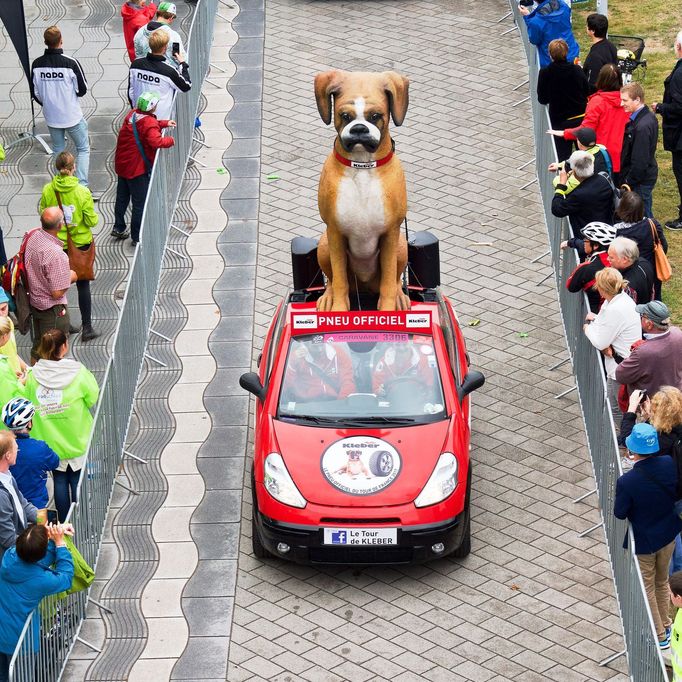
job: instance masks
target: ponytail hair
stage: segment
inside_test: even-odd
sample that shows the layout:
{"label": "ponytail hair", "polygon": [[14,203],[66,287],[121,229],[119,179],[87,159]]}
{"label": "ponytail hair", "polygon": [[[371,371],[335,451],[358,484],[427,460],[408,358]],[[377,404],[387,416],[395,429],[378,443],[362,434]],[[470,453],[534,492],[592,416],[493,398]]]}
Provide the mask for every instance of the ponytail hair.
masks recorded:
{"label": "ponytail hair", "polygon": [[55,161],[55,165],[58,172],[62,175],[68,175],[70,170],[71,171],[75,168],[75,160],[74,155],[67,151],[61,151],[57,156]]}
{"label": "ponytail hair", "polygon": [[51,329],[44,333],[41,338],[37,351],[38,357],[42,359],[55,361],[61,359],[60,351],[67,342],[67,338],[63,331],[56,329]]}

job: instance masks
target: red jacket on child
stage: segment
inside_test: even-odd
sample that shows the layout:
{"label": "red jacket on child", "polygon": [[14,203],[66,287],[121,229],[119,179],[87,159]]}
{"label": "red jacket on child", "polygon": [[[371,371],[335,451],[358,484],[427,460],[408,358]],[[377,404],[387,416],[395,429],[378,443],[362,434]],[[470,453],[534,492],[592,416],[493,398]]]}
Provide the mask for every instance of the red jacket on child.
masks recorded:
{"label": "red jacket on child", "polygon": [[132,179],[146,173],[147,167],[141,155],[134,135],[131,116],[136,115],[136,125],[140,141],[150,165],[153,165],[157,149],[171,147],[175,142],[172,137],[164,137],[160,134],[162,129],[168,127],[169,120],[158,120],[154,114],[145,113],[135,109],[128,113],[119,132],[115,154],[115,171],[121,178]]}

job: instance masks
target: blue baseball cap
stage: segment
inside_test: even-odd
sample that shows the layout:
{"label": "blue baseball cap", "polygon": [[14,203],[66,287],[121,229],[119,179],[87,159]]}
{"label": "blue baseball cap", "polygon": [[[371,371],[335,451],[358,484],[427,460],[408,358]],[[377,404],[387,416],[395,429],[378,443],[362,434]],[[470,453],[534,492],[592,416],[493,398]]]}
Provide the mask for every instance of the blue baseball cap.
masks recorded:
{"label": "blue baseball cap", "polygon": [[658,435],[656,430],[652,425],[645,423],[639,423],[634,426],[631,433],[626,439],[625,443],[630,452],[643,456],[654,454],[659,451]]}
{"label": "blue baseball cap", "polygon": [[7,303],[9,302],[9,298],[7,294],[4,289],[4,288],[0,287],[0,304]]}

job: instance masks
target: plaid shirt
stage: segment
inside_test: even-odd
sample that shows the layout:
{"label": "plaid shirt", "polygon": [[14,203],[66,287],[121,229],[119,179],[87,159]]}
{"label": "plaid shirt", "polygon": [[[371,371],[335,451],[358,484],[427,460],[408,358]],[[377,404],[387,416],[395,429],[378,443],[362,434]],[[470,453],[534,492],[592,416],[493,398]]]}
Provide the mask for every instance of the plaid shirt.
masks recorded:
{"label": "plaid shirt", "polygon": [[67,304],[66,295],[56,299],[52,297],[51,292],[58,290],[68,289],[70,285],[70,270],[68,256],[64,251],[62,241],[40,228],[32,234],[27,241],[24,258],[29,288],[29,299],[31,307],[41,310],[46,310],[58,304]]}

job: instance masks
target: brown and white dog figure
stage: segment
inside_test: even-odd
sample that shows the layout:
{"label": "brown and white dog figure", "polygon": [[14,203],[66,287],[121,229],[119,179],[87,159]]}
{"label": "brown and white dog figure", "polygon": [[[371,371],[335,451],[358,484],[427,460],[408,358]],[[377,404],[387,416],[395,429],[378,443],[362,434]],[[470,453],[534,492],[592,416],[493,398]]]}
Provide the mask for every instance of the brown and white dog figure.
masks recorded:
{"label": "brown and white dog figure", "polygon": [[332,112],[337,135],[333,151],[326,160],[321,173],[318,194],[319,212],[327,228],[318,245],[318,262],[328,280],[326,290],[318,301],[317,308],[322,311],[346,311],[350,309],[349,291],[356,288],[379,293],[378,310],[403,310],[409,308],[409,299],[403,292],[400,279],[407,262],[407,244],[400,228],[407,211],[407,196],[405,179],[399,159],[395,156],[389,130],[389,118],[398,126],[402,125],[408,106],[408,78],[391,71],[376,73],[333,70],[315,75],[315,94],[320,115],[326,125],[332,122]]}

